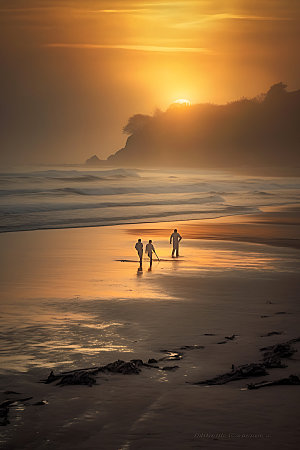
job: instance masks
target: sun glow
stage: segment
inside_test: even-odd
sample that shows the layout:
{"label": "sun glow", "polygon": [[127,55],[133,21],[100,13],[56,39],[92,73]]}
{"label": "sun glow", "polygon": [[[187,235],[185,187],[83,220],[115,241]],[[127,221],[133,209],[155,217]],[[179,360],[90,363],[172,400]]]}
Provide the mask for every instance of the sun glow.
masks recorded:
{"label": "sun glow", "polygon": [[191,102],[187,99],[179,99],[173,102],[176,104],[187,106],[190,106],[191,104]]}

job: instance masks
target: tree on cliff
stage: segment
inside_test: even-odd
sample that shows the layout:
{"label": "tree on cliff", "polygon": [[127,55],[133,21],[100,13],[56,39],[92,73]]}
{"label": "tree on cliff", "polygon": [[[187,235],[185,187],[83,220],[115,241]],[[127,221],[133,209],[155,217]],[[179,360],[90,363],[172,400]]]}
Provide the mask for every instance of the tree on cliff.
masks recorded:
{"label": "tree on cliff", "polygon": [[109,163],[128,165],[176,166],[216,168],[235,168],[244,167],[269,168],[273,167],[300,170],[300,156],[299,152],[300,130],[298,123],[300,112],[300,90],[289,92],[285,83],[281,82],[275,84],[265,93],[251,99],[243,98],[225,105],[205,104],[192,105],[184,108],[168,108],[165,112],[161,112],[152,116],[140,114],[133,115],[123,129],[124,133],[129,134],[125,147],[109,157]]}
{"label": "tree on cliff", "polygon": [[152,119],[152,117],[148,115],[140,114],[136,114],[129,118],[128,123],[124,126],[123,131],[123,133],[131,135],[140,131],[148,124],[149,124]]}

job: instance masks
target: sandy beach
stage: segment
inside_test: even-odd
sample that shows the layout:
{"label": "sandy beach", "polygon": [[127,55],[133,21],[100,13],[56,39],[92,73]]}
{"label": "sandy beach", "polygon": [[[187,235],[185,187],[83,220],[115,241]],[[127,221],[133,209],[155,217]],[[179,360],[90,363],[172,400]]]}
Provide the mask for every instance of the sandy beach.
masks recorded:
{"label": "sandy beach", "polygon": [[300,329],[300,151],[300,57],[300,0],[253,1],[173,0],[22,0],[1,0],[0,9],[1,84],[0,159],[0,450],[298,450],[300,446]]}
{"label": "sandy beach", "polygon": [[[244,216],[175,223],[183,236],[180,258],[172,260],[168,239],[173,226],[169,223],[123,225],[111,227],[5,233],[0,236],[4,269],[1,276],[1,361],[1,401],[22,400],[11,404],[8,415],[9,423],[1,428],[1,444],[3,449],[136,449],[197,448],[296,449],[299,441],[297,414],[300,406],[296,400],[299,386],[273,386],[255,390],[247,390],[248,383],[276,380],[299,374],[299,352],[284,361],[287,368],[271,368],[266,376],[238,380],[222,385],[194,384],[231,371],[233,366],[260,362],[262,358],[261,348],[298,338],[299,308],[299,237],[296,217],[283,211],[270,213],[266,212],[258,217]],[[92,387],[78,385],[66,386],[38,383],[51,373],[100,366],[119,360],[140,359],[147,363],[149,357],[158,361],[159,369],[144,366],[140,373],[131,375],[100,373]],[[151,237],[161,261],[154,261],[151,272],[146,257],[140,273],[134,246],[138,236],[145,241]],[[243,224],[237,237],[236,224]],[[168,361],[171,354],[179,355],[177,359]],[[300,350],[298,341],[292,347]],[[178,369],[162,370],[166,366]]]}

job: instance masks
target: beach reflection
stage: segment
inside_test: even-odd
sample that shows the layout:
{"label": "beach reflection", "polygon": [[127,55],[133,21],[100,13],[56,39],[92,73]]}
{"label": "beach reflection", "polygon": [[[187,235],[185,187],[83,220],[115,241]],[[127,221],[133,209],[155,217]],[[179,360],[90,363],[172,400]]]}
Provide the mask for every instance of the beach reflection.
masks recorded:
{"label": "beach reflection", "polygon": [[[101,308],[90,304],[90,308],[86,308],[77,300],[77,305],[71,300],[67,303],[61,301],[25,303],[29,307],[27,312],[23,312],[21,308],[16,309],[16,303],[12,309],[16,311],[14,313],[7,307],[3,309],[1,320],[1,330],[3,337],[0,347],[0,373],[6,373],[11,371],[20,372],[26,372],[31,369],[61,367],[73,367],[79,360],[83,364],[93,356],[98,357],[104,353],[119,354],[133,351],[130,342],[121,336],[120,328],[126,327],[126,323],[110,320],[104,321],[101,317]],[[68,307],[82,312],[69,314],[65,311]]]}
{"label": "beach reflection", "polygon": [[[155,224],[156,229],[148,231],[146,226],[140,225],[139,236],[145,241],[152,237],[159,253],[160,261],[153,259],[152,271],[148,273],[149,259],[145,257],[141,271],[134,246],[137,235],[133,235],[134,225],[124,226],[46,231],[1,234],[2,258],[0,284],[2,302],[12,304],[16,299],[75,298],[85,299],[106,298],[126,299],[135,298],[167,298],[166,294],[157,288],[154,281],[149,282],[149,278],[156,274],[190,270],[205,270],[209,271],[238,269],[243,270],[289,270],[289,263],[294,251],[283,248],[244,243],[210,240],[182,239],[182,257],[172,259],[168,231],[158,229],[159,224]],[[143,287],[147,282],[147,289]]]}
{"label": "beach reflection", "polygon": [[[263,273],[296,272],[299,253],[297,250],[253,244],[223,241],[183,239],[181,246],[181,257],[172,259],[169,241],[169,231],[163,223],[165,228],[151,234],[146,225],[140,227],[138,235],[134,234],[134,226],[126,226],[0,234],[2,257],[0,281],[1,311],[0,324],[3,339],[0,348],[0,361],[4,372],[14,371],[25,372],[34,368],[68,368],[89,364],[103,364],[122,357],[123,353],[132,353],[143,346],[144,334],[144,315],[135,316],[137,310],[145,304],[162,303],[164,308],[172,301],[181,301],[164,287],[160,277],[171,275],[179,276],[197,272],[206,278],[224,276],[233,272],[257,278]],[[161,260],[153,259],[152,270],[148,271],[149,259],[145,257],[141,270],[134,246],[137,237],[145,241],[152,238]],[[151,321],[151,327],[156,328],[158,319],[155,314]],[[145,310],[145,314],[149,316],[150,310]]]}
{"label": "beach reflection", "polygon": [[[163,269],[165,273],[179,271],[207,271],[208,274],[230,270],[268,271],[291,272],[298,271],[299,255],[299,250],[292,245],[297,245],[299,236],[299,228],[290,224],[284,227],[275,225],[271,227],[263,222],[259,225],[259,218],[250,216],[229,217],[210,220],[169,223],[146,224],[132,225],[127,226],[127,234],[132,235],[137,235],[145,241],[151,236],[162,259],[160,263],[153,266],[154,271]],[[178,228],[184,238],[181,244],[181,257],[171,259],[171,247],[169,243],[169,238],[174,226]]]}
{"label": "beach reflection", "polygon": [[[121,227],[103,227],[98,228],[59,230],[4,234],[0,236],[2,242],[3,260],[1,267],[0,283],[2,299],[55,298],[82,298],[86,299],[105,298],[137,298],[156,297],[158,293],[154,285],[146,290],[142,289],[135,275],[143,275],[143,271],[138,271],[139,266],[134,248],[134,239],[130,238]],[[149,263],[145,261],[144,272],[148,267]],[[130,262],[115,261],[121,258]]]}

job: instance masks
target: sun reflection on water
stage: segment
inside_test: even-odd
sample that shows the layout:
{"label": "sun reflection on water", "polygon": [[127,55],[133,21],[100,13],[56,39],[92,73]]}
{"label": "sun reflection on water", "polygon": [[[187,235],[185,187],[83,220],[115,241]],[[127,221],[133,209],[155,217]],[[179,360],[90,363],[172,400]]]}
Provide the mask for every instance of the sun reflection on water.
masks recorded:
{"label": "sun reflection on water", "polygon": [[[294,270],[296,254],[290,249],[268,247],[260,245],[223,241],[195,240],[183,239],[181,247],[181,257],[172,259],[168,233],[157,228],[151,235],[146,226],[140,227],[138,235],[131,236],[126,226],[96,229],[54,230],[37,233],[19,233],[16,238],[24,251],[8,258],[5,272],[0,277],[1,299],[2,303],[0,322],[3,337],[0,349],[0,358],[3,371],[25,372],[33,368],[72,367],[77,364],[86,364],[93,360],[95,364],[121,357],[123,353],[133,352],[143,341],[143,325],[140,317],[134,318],[135,302],[139,305],[148,303],[180,301],[164,288],[161,276],[183,276],[190,273],[198,273],[204,276],[223,276],[234,271],[251,277],[264,272],[273,273]],[[139,236],[145,242],[152,238],[160,260],[154,260],[150,272],[148,257],[144,258],[142,271],[133,246]],[[123,304],[129,305],[130,315],[121,316]],[[168,381],[162,373],[160,381]],[[153,317],[153,327],[157,318]]]}

